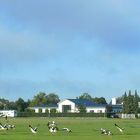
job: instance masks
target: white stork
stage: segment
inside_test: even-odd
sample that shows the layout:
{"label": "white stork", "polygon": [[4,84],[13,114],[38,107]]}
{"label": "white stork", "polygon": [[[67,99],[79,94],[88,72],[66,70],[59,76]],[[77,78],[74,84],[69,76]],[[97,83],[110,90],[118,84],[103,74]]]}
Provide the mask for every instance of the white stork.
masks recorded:
{"label": "white stork", "polygon": [[101,128],[100,131],[101,129],[101,134],[110,135],[112,135],[112,132],[108,130]]}
{"label": "white stork", "polygon": [[122,128],[115,123],[116,128],[122,133],[123,133],[123,128]]}
{"label": "white stork", "polygon": [[62,131],[71,132],[72,132],[72,130],[68,128],[62,128]]}
{"label": "white stork", "polygon": [[29,127],[32,133],[35,133],[33,134],[37,133],[37,127],[33,128],[30,124]]}
{"label": "white stork", "polygon": [[0,130],[8,130],[8,129],[4,124],[3,126],[0,122]]}

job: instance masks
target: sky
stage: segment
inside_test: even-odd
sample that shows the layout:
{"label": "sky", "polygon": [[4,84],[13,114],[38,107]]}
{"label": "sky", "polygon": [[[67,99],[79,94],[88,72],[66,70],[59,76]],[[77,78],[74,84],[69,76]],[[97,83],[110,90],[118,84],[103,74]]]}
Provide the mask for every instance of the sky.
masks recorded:
{"label": "sky", "polygon": [[68,1],[64,0],[7,0],[1,0],[0,3],[0,98],[4,98],[10,100],[16,100],[21,97],[25,100],[31,99],[40,92],[51,93],[56,93],[60,99],[71,98],[76,98],[84,93],[88,93],[93,97],[105,97],[107,101],[110,101],[112,97],[118,97],[123,95],[126,90],[127,93],[130,89],[133,93],[137,89],[139,95],[140,90],[140,15],[139,0],[116,0],[72,0]]}

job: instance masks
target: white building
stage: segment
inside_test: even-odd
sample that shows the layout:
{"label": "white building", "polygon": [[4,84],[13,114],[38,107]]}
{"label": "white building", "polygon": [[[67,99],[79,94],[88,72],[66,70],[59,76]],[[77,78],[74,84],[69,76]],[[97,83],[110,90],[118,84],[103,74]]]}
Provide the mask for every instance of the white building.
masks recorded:
{"label": "white building", "polygon": [[112,98],[112,105],[116,105],[117,104],[116,99],[117,98]]}
{"label": "white building", "polygon": [[17,111],[15,110],[0,110],[0,116],[3,117],[7,116],[8,117],[16,117],[17,115]]}
{"label": "white building", "polygon": [[112,113],[118,113],[122,112],[123,106],[123,104],[119,104],[117,103],[117,99],[116,98],[112,98],[111,102],[110,106],[111,104],[112,109]]}
{"label": "white building", "polygon": [[106,111],[106,105],[100,104],[95,103],[84,99],[66,99],[64,100],[59,102],[58,105],[58,112],[70,112],[74,113],[77,112],[77,113],[79,112],[78,107],[80,105],[82,105],[86,107],[86,109],[87,113],[91,112],[96,113],[105,113]]}
{"label": "white building", "polygon": [[46,113],[46,109],[47,110],[50,112],[51,109],[56,109],[56,112],[58,108],[57,104],[51,104],[49,105],[43,105],[32,107],[28,107],[31,109],[35,111],[35,113],[39,113],[41,109],[41,113]]}
{"label": "white building", "polygon": [[80,99],[66,99],[62,101],[61,100],[58,104],[48,105],[44,105],[32,107],[29,108],[35,111],[35,113],[40,113],[38,112],[45,113],[47,109],[50,112],[51,109],[56,109],[56,112],[61,113],[69,112],[72,113],[78,113],[79,111],[78,107],[80,106],[78,105],[82,105],[86,107],[86,112],[88,113],[92,112],[93,113],[105,113],[106,111],[106,105],[102,104],[98,104],[94,102],[88,101],[90,100]]}

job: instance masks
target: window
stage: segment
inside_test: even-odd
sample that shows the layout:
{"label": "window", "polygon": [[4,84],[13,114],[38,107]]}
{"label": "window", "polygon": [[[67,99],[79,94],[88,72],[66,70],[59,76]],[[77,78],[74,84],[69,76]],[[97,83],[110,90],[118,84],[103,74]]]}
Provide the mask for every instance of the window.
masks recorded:
{"label": "window", "polygon": [[63,105],[62,108],[62,112],[66,113],[71,111],[71,105]]}
{"label": "window", "polygon": [[102,110],[97,110],[97,113],[102,113]]}
{"label": "window", "polygon": [[90,110],[90,113],[94,113],[94,110]]}

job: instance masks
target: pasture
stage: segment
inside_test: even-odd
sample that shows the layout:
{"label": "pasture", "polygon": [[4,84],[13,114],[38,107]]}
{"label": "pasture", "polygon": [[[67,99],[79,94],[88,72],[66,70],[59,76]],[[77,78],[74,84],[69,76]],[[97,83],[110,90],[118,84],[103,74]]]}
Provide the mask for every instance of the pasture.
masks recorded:
{"label": "pasture", "polygon": [[[43,117],[45,118],[41,118],[37,117],[39,118],[9,118],[7,123],[16,125],[16,129],[4,130],[0,130],[0,139],[3,140],[139,140],[140,138],[140,120],[138,119],[133,120],[113,119],[109,119],[103,118],[105,119],[99,118],[50,118],[50,119]],[[61,131],[59,131],[55,133],[50,133],[47,127],[47,123],[49,120],[53,120],[57,123],[59,128],[67,127],[71,129],[72,133],[65,132]],[[104,128],[109,130],[114,134],[110,136],[102,134],[101,135],[100,128]],[[33,127],[37,126],[39,131],[35,134],[31,133],[31,132],[28,126],[30,123]],[[124,128],[124,132],[122,133],[118,131],[114,125],[115,123],[119,125]],[[5,125],[6,121],[5,118],[0,118],[0,122]]]}

